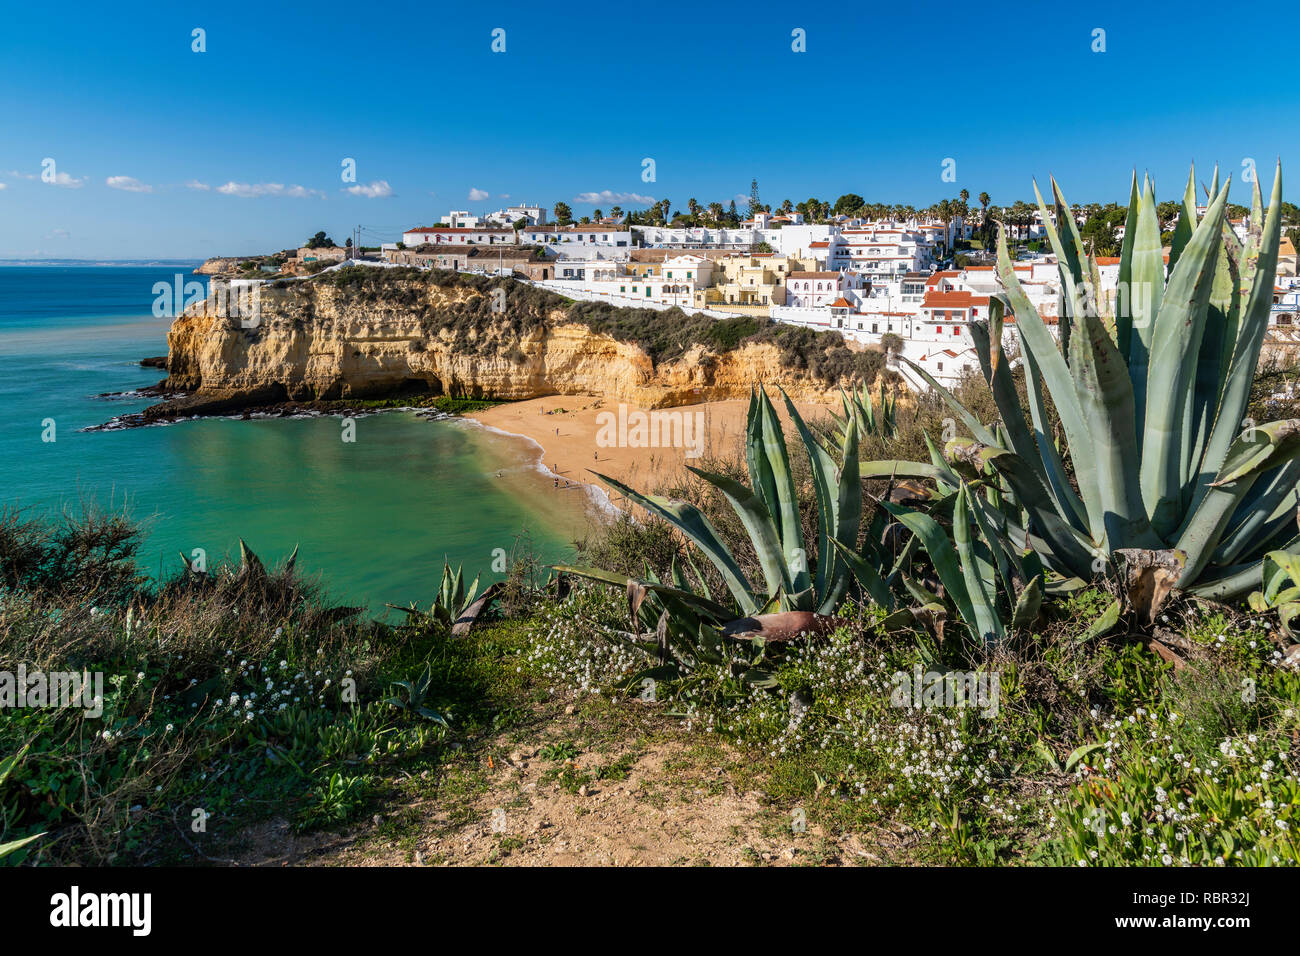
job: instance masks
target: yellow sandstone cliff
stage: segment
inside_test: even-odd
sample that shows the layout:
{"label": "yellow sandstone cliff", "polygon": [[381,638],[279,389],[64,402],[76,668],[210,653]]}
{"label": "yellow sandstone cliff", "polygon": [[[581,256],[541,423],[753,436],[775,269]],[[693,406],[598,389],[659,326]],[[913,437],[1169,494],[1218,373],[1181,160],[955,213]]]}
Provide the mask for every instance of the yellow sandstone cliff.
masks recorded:
{"label": "yellow sandstone cliff", "polygon": [[822,401],[835,397],[839,386],[782,366],[780,349],[771,343],[747,343],[726,352],[695,345],[656,365],[643,347],[592,331],[583,321],[570,318],[566,301],[508,281],[464,285],[461,280],[437,282],[414,275],[409,278],[384,277],[376,284],[343,286],[315,280],[262,290],[255,320],[231,318],[212,298],[179,316],[168,333],[170,386],[208,396],[256,396],[260,401],[367,398],[413,388],[446,395],[513,400],[564,394],[594,394],[646,408],[749,396],[750,387],[760,382],[782,386],[795,400]]}

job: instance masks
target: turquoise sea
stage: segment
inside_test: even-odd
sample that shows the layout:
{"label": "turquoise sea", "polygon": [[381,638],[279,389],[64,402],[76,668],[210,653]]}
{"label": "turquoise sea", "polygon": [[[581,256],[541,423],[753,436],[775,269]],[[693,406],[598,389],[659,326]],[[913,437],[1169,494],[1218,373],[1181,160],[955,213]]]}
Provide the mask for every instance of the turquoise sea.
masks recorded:
{"label": "turquoise sea", "polygon": [[51,514],[89,502],[128,510],[148,531],[141,562],[154,577],[180,567],[178,552],[204,548],[209,563],[237,553],[240,536],[267,562],[279,561],[299,544],[299,567],[320,576],[333,597],[381,611],[385,602],[427,604],[438,585],[444,556],[487,581],[499,579],[492,561],[521,544],[547,563],[567,559],[594,519],[584,493],[558,494],[537,465],[537,446],[457,420],[431,421],[403,411],[358,418],[354,443],[343,442],[340,418],[234,420],[208,419],[115,431],[83,430],[150,405],[150,399],[100,397],[155,384],[165,373],[138,366],[140,358],[165,354],[169,319],[153,317],[155,283],[207,281],[186,266],[0,266],[0,503]]}

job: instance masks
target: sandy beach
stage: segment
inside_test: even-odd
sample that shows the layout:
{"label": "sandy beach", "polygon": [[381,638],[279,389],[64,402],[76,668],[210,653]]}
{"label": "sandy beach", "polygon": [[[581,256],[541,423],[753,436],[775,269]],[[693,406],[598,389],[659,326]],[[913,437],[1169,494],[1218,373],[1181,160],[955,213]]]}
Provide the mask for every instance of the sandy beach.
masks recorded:
{"label": "sandy beach", "polygon": [[[588,395],[556,396],[504,404],[467,416],[486,426],[534,440],[543,450],[541,463],[557,478],[560,487],[575,483],[588,483],[608,491],[592,472],[608,475],[640,491],[653,491],[686,477],[684,466],[712,458],[741,454],[748,402],[744,400],[719,401],[652,411]],[[831,406],[798,402],[798,409],[807,422],[830,413]],[[776,405],[784,423],[788,417],[780,401]],[[613,504],[622,506],[623,499],[612,493]]]}

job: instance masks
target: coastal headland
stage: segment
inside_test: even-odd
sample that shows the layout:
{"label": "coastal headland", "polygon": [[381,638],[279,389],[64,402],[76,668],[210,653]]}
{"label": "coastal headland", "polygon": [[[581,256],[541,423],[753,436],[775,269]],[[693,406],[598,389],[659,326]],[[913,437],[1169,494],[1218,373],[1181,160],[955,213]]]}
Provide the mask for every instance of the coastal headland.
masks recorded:
{"label": "coastal headland", "polygon": [[571,300],[517,281],[432,270],[351,268],[264,287],[254,315],[232,315],[214,297],[192,306],[175,320],[168,334],[167,376],[153,391],[163,400],[123,425],[146,424],[195,416],[362,410],[399,401],[478,400],[509,403],[485,410],[465,409],[484,425],[530,438],[544,449],[541,463],[554,472],[558,485],[592,481],[592,470],[646,488],[668,481],[693,459],[732,453],[743,435],[746,401],[757,384],[782,389],[810,416],[839,399],[840,389],[889,375],[882,352],[849,348],[838,334],[782,325],[749,317],[721,320],[669,310],[631,309]]}

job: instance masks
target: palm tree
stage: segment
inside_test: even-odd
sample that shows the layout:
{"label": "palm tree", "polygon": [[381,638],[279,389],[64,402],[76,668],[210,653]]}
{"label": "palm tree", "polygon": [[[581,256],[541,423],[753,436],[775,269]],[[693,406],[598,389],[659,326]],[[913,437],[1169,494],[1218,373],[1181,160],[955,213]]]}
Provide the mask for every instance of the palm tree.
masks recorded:
{"label": "palm tree", "polygon": [[988,208],[991,198],[987,192],[981,192],[978,197],[981,208],[981,215],[982,219],[987,218],[988,212]]}
{"label": "palm tree", "polygon": [[616,205],[611,208],[610,215],[617,220],[622,220],[623,211],[620,206]]}
{"label": "palm tree", "polygon": [[688,201],[688,209],[691,217],[694,218],[698,215],[700,208],[698,201],[694,198],[690,198]]}
{"label": "palm tree", "polygon": [[724,210],[723,205],[719,202],[709,202],[708,211],[712,221],[716,223],[721,220]]}

